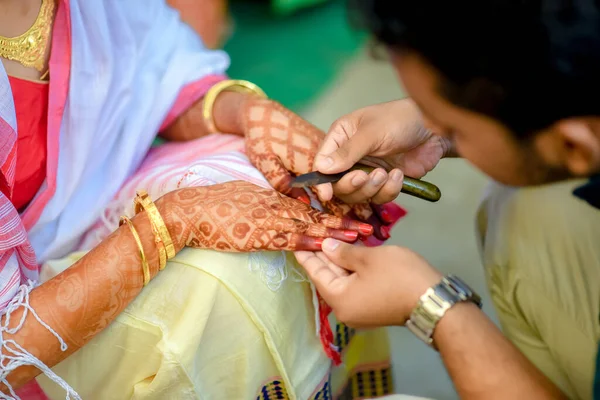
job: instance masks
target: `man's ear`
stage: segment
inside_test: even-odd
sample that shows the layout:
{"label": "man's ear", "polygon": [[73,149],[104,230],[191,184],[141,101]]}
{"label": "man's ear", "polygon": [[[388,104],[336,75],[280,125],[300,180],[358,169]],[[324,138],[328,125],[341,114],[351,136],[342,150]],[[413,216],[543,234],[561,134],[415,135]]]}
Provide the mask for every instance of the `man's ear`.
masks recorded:
{"label": "man's ear", "polygon": [[600,123],[598,118],[571,118],[559,122],[552,128],[554,137],[557,141],[555,149],[561,153],[560,158],[565,167],[575,176],[590,176],[600,171]]}

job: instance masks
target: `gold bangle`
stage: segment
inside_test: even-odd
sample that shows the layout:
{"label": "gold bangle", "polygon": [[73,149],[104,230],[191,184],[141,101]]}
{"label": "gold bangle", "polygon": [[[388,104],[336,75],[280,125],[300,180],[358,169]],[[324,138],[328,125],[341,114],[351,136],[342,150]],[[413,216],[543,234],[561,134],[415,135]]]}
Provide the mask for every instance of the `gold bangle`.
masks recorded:
{"label": "gold bangle", "polygon": [[154,240],[158,251],[159,259],[159,272],[165,269],[167,261],[166,249],[161,237],[153,220],[150,220],[151,229],[154,235]]}
{"label": "gold bangle", "polygon": [[142,242],[140,237],[138,233],[130,219],[123,215],[120,219],[120,226],[126,223],[130,229],[131,232],[138,247],[140,255],[142,266],[144,280],[142,285],[145,286],[149,283],[150,279],[150,271],[148,263],[145,254]]}
{"label": "gold bangle", "polygon": [[166,250],[165,246],[162,240],[158,231],[153,223],[151,223],[151,228],[154,235],[155,243],[158,250],[159,258],[159,271],[161,271],[165,269],[167,261],[167,257]]}
{"label": "gold bangle", "polygon": [[159,235],[166,251],[167,259],[172,259],[176,254],[173,242],[164,221],[154,203],[148,194],[145,190],[138,190],[136,193],[136,198],[134,199],[135,211],[136,215],[142,211],[146,211],[151,224]]}
{"label": "gold bangle", "polygon": [[224,80],[212,86],[207,92],[204,97],[203,110],[202,110],[204,122],[209,133],[217,133],[218,131],[214,122],[213,115],[213,111],[214,105],[219,94],[224,91],[232,91],[240,93],[248,93],[256,95],[263,98],[267,98],[266,93],[258,86],[248,81],[242,80]]}

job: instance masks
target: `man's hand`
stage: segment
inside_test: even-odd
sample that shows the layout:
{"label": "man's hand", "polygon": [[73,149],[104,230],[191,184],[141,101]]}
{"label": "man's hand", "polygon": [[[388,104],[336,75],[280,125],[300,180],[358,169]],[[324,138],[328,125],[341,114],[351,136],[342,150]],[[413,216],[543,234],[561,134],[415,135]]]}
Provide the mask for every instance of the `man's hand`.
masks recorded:
{"label": "man's hand", "polygon": [[[308,203],[310,199],[304,188],[292,188],[291,184],[295,176],[313,171],[314,158],[325,136],[324,132],[275,101],[255,97],[249,97],[244,101],[243,110],[240,114],[241,122],[246,138],[246,153],[250,161],[265,177],[276,190],[284,194]],[[322,202],[324,209],[337,216],[347,216],[364,221],[373,227],[371,232],[363,232],[363,236],[372,234],[377,239],[383,241],[390,237],[390,229],[400,216],[397,205],[390,205],[385,207],[365,201],[347,204],[335,197]]]}
{"label": "man's hand", "polygon": [[427,289],[440,281],[443,276],[427,263],[422,257],[407,249],[394,246],[384,246],[373,248],[354,246],[327,238],[322,245],[323,253],[296,252],[296,258],[305,269],[322,297],[332,308],[338,320],[352,327],[362,328],[404,324],[417,304],[419,298]]}
{"label": "man's hand", "polygon": [[[323,298],[333,309],[338,319],[352,327],[363,328],[404,324],[409,317],[419,298],[427,289],[440,281],[442,276],[422,258],[410,250],[393,246],[383,246],[375,248],[357,247],[327,238],[322,245],[323,253],[296,252],[296,258],[304,267]],[[483,312],[471,303],[460,303],[450,309],[436,327],[433,338],[461,399],[476,400],[525,398],[530,399],[565,399],[564,395],[509,342]]]}
{"label": "man's hand", "polygon": [[321,200],[329,200],[334,194],[347,203],[358,203],[370,200],[378,204],[393,201],[401,191],[403,174],[415,178],[420,178],[435,167],[441,158],[449,154],[451,146],[447,139],[440,138],[424,127],[420,112],[410,98],[366,107],[353,112],[337,120],[330,129],[315,159],[314,169],[327,174],[342,172],[348,169],[365,156],[378,157],[386,161],[394,168],[388,175],[384,169],[377,169],[369,175],[362,171],[354,171],[348,174],[335,185],[328,184],[318,187],[318,193]]}

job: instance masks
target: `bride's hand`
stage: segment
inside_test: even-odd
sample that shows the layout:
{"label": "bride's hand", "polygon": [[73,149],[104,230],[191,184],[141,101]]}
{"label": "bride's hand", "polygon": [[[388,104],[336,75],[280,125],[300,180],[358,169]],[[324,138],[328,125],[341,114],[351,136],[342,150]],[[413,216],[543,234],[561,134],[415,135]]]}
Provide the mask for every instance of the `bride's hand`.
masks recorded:
{"label": "bride's hand", "polygon": [[[324,132],[306,121],[277,102],[256,97],[248,97],[244,104],[243,120],[242,124],[246,138],[246,152],[251,162],[265,177],[276,190],[282,193],[306,202],[310,201],[303,188],[291,189],[291,182],[295,176],[313,171],[314,158],[325,136]],[[391,221],[392,217],[387,216],[384,207],[363,203],[350,205],[346,204],[337,197],[333,197],[330,201],[323,202],[323,206],[330,212],[337,216],[354,216],[374,226],[374,235],[379,239],[385,240],[390,237],[387,226]]]}
{"label": "bride's hand", "polygon": [[325,238],[335,238],[348,242],[356,241],[359,234],[366,235],[372,233],[372,226],[359,222],[326,214],[312,208],[303,202],[290,198],[270,189],[266,189],[247,182],[235,181],[211,186],[185,188],[171,192],[159,200],[157,204],[173,238],[177,250],[186,246],[190,247],[212,249],[225,252],[248,252],[264,250],[321,250],[321,244]]}

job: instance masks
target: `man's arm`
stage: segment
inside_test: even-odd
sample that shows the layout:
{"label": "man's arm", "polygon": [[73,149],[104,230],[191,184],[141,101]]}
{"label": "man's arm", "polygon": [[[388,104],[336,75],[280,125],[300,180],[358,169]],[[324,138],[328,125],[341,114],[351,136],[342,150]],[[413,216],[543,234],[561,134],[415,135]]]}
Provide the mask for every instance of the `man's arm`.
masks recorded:
{"label": "man's arm", "polygon": [[[339,320],[352,327],[365,328],[381,326],[404,325],[426,290],[440,282],[442,275],[417,254],[407,249],[393,246],[383,246],[376,248],[357,247],[328,239],[323,244],[323,253],[297,252],[296,256],[307,272],[323,298],[333,309]],[[433,338],[461,399],[561,399],[565,397],[555,385],[551,382],[508,341],[497,328],[473,303],[459,303],[446,312],[435,329]]]}
{"label": "man's arm", "polygon": [[515,399],[519,398],[536,399],[561,399],[566,398],[557,387],[553,384],[503,336],[496,326],[472,303],[459,303],[450,309],[438,324],[433,337],[446,367],[461,399]]}

